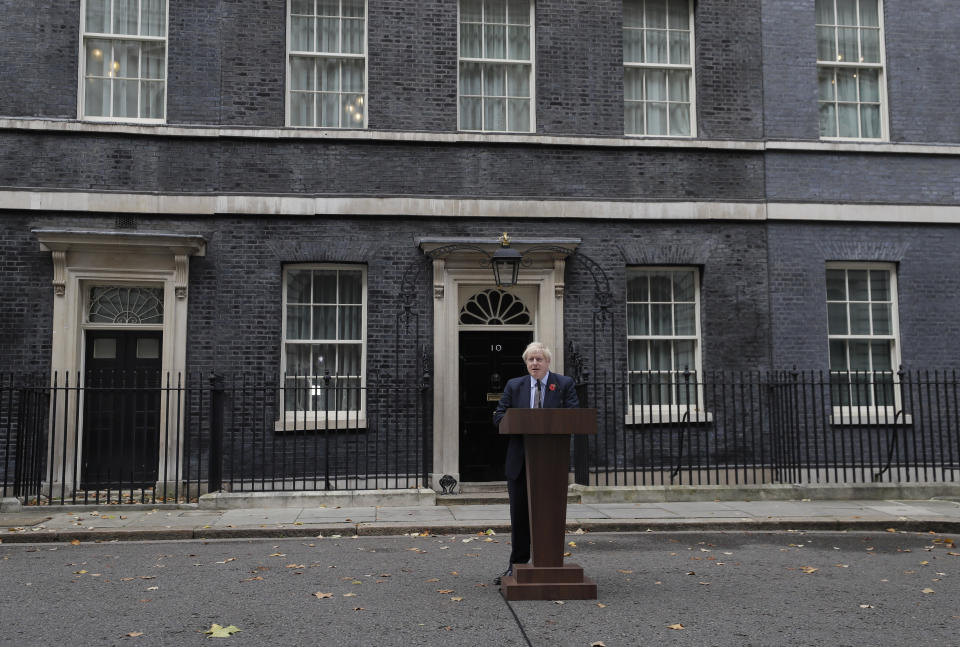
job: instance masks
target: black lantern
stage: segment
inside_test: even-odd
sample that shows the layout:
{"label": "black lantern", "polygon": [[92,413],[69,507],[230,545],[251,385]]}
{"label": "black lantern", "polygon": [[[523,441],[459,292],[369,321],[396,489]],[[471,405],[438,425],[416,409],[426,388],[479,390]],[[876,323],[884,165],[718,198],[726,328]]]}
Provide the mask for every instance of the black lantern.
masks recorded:
{"label": "black lantern", "polygon": [[491,258],[491,264],[493,271],[496,284],[499,287],[510,287],[517,284],[519,270],[522,258],[521,253],[511,248],[510,247],[510,239],[505,231],[498,241],[502,244],[496,251]]}

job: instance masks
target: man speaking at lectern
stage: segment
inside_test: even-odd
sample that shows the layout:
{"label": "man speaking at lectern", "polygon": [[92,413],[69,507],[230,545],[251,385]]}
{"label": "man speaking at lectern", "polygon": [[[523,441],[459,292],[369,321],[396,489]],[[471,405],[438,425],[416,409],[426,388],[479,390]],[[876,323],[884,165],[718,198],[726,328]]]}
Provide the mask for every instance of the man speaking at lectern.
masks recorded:
{"label": "man speaking at lectern", "polygon": [[[543,343],[534,341],[527,346],[522,355],[529,375],[515,378],[508,381],[493,416],[494,423],[498,427],[508,408],[577,408],[579,404],[575,389],[575,381],[571,378],[550,372],[551,352]],[[523,436],[510,435],[506,454],[505,473],[509,494],[512,537],[512,548],[508,567],[503,576],[512,575],[513,564],[526,563],[530,560],[531,533],[529,523],[528,497]],[[501,576],[495,579],[495,584],[500,584]]]}

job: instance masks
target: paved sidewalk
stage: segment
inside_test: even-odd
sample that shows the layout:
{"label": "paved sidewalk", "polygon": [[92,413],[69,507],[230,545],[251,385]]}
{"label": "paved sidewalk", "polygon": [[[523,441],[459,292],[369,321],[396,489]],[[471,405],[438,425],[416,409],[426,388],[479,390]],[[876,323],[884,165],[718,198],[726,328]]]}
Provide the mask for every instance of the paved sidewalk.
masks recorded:
{"label": "paved sidewalk", "polygon": [[[509,531],[509,513],[507,504],[395,507],[289,507],[207,510],[192,506],[141,506],[107,505],[82,508],[26,507],[20,512],[0,514],[0,539],[1,543],[180,539],[379,535],[474,533],[491,529],[500,534]],[[889,530],[960,534],[960,501],[931,499],[923,500],[723,501],[701,502],[572,504],[567,507],[568,530],[601,531],[766,530]]]}

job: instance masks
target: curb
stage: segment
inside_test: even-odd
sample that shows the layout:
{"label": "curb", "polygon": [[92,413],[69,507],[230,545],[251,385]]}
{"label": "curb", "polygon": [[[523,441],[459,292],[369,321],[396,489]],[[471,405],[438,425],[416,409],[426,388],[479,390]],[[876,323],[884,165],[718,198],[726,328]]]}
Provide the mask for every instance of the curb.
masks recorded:
{"label": "curb", "polygon": [[[337,535],[347,538],[354,537],[401,536],[426,532],[435,535],[476,534],[491,529],[500,534],[509,534],[510,526],[499,521],[495,522],[448,525],[410,524],[339,524],[274,528],[129,529],[90,531],[41,531],[0,536],[0,544],[51,543],[79,541],[86,542],[297,538]],[[567,524],[567,534],[580,530],[594,533],[613,532],[719,532],[850,531],[960,534],[960,521],[940,520],[917,520],[897,521],[893,526],[889,520],[860,520],[785,518],[768,520],[742,519],[718,521],[714,520],[648,520],[640,521],[598,520]]]}

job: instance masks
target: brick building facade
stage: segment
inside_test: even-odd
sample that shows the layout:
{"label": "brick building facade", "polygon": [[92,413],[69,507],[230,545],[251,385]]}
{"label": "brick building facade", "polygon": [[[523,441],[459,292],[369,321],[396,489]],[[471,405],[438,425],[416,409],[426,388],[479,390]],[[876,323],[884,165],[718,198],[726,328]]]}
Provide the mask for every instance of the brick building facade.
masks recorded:
{"label": "brick building facade", "polygon": [[[574,353],[594,376],[726,371],[816,370],[844,374],[958,366],[956,261],[960,237],[960,90],[954,71],[960,15],[947,0],[916,5],[899,0],[603,0],[599,2],[434,0],[413,3],[384,0],[185,2],[181,0],[52,0],[28,6],[1,1],[0,204],[1,371],[84,375],[97,331],[160,331],[163,374],[256,372],[282,384],[299,343],[313,367],[300,378],[317,380],[319,349],[358,343],[362,366],[340,354],[333,375],[345,385],[366,387],[379,368],[406,381],[427,365],[433,380],[425,471],[434,487],[442,474],[484,481],[491,475],[464,469],[463,333],[525,332],[555,347],[554,368],[571,372]],[[460,314],[482,292],[497,287],[481,262],[504,230],[529,257],[517,288],[506,289],[531,311],[525,323],[467,322]],[[92,320],[90,308],[103,288],[159,289],[163,320]],[[290,301],[296,272],[347,272],[362,271],[361,301]],[[290,323],[310,308],[343,318],[360,307],[360,330],[344,333],[349,324]],[[674,291],[656,298],[647,289],[659,280]],[[399,328],[404,311],[416,317],[416,332]],[[598,296],[610,295],[598,335]],[[676,393],[656,405],[676,410]],[[362,68],[359,82],[345,70]]]}

